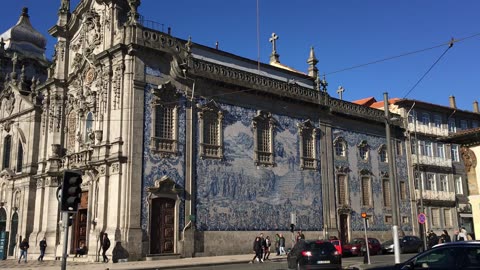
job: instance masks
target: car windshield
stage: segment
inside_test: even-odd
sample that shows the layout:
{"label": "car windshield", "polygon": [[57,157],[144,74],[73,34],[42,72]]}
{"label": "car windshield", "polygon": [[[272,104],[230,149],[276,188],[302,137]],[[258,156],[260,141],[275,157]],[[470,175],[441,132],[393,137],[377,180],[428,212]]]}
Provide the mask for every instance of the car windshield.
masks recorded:
{"label": "car windshield", "polygon": [[389,245],[393,244],[393,240],[388,240],[384,242],[384,245]]}
{"label": "car windshield", "polygon": [[364,241],[364,239],[358,238],[354,239],[353,239],[350,244],[362,244]]}

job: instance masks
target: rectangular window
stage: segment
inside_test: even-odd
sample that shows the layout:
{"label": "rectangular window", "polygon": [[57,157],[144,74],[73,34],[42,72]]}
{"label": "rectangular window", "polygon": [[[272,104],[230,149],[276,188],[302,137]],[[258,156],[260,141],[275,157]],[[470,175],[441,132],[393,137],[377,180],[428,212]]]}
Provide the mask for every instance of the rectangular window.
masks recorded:
{"label": "rectangular window", "polygon": [[467,120],[460,120],[460,126],[461,130],[465,130],[468,129],[468,124]]}
{"label": "rectangular window", "polygon": [[404,224],[408,224],[409,222],[409,218],[406,216],[402,216],[402,223]]}
{"label": "rectangular window", "polygon": [[444,144],[439,142],[437,144],[437,149],[436,153],[438,158],[443,159],[441,160],[445,159],[445,153]]}
{"label": "rectangular window", "polygon": [[427,141],[426,143],[425,141],[425,146],[424,155],[429,157],[433,157],[433,146],[432,142]]}
{"label": "rectangular window", "polygon": [[459,176],[455,176],[455,190],[456,194],[463,194],[463,187],[462,178]]}
{"label": "rectangular window", "polygon": [[478,128],[479,126],[479,125],[478,121],[473,120],[472,123],[472,128]]}
{"label": "rectangular window", "polygon": [[440,129],[442,126],[442,119],[440,115],[436,114],[434,116],[434,125],[435,127]]}
{"label": "rectangular window", "polygon": [[431,209],[432,213],[432,226],[436,227],[440,226],[440,209],[436,208],[433,208]]}
{"label": "rectangular window", "polygon": [[22,172],[23,166],[23,147],[21,141],[18,141],[17,155],[17,159],[16,170],[17,173]]}
{"label": "rectangular window", "polygon": [[367,206],[371,205],[370,194],[370,178],[368,177],[362,177],[361,181],[362,183],[362,204],[363,206]]}
{"label": "rectangular window", "polygon": [[414,174],[415,176],[414,181],[415,189],[419,189],[420,188],[420,184],[422,184],[421,177],[422,176],[420,172],[416,171]]}
{"label": "rectangular window", "polygon": [[200,119],[201,121],[202,134],[201,138],[200,153],[203,158],[223,158],[223,152],[221,140],[222,137],[221,132],[221,119],[218,112],[214,110],[210,111],[206,110],[202,112]]}
{"label": "rectangular window", "polygon": [[387,207],[391,207],[391,198],[390,185],[390,181],[386,179],[384,179],[383,182],[383,194],[384,206]]}
{"label": "rectangular window", "polygon": [[402,200],[406,200],[407,198],[407,193],[406,182],[404,181],[400,181],[400,199]]}
{"label": "rectangular window", "polygon": [[269,113],[262,112],[262,114],[254,118],[254,124],[256,135],[255,164],[260,165],[258,164],[274,166],[273,145],[273,124],[272,117]]}
{"label": "rectangular window", "polygon": [[429,126],[430,122],[430,115],[427,113],[423,113],[422,116],[422,123],[420,124],[427,126]]}
{"label": "rectangular window", "polygon": [[448,192],[449,191],[448,188],[448,184],[447,175],[445,175],[441,174],[440,176],[439,174],[439,191],[444,191]]}
{"label": "rectangular window", "polygon": [[416,154],[419,148],[417,144],[417,141],[419,141],[413,138],[411,140],[411,148],[412,154]]}
{"label": "rectangular window", "polygon": [[455,133],[456,131],[456,122],[454,118],[450,118],[448,121],[448,131],[451,133]]}
{"label": "rectangular window", "polygon": [[385,223],[388,224],[392,224],[393,218],[392,220],[392,216],[386,215],[385,218]]}
{"label": "rectangular window", "polygon": [[445,223],[445,227],[452,227],[452,216],[451,209],[444,209],[444,215]]}
{"label": "rectangular window", "polygon": [[396,140],[395,143],[396,149],[395,147],[396,151],[396,155],[398,156],[402,156],[403,154],[403,144],[401,140]]}
{"label": "rectangular window", "polygon": [[5,169],[10,167],[10,162],[11,148],[11,144],[12,140],[11,139],[11,135],[7,135],[4,139],[3,156],[2,168]]}
{"label": "rectangular window", "polygon": [[302,169],[316,169],[317,167],[316,153],[315,146],[316,143],[315,138],[315,133],[313,128],[304,127],[301,131],[301,146],[302,150],[301,157],[301,165]]}
{"label": "rectangular window", "polygon": [[451,145],[451,149],[452,161],[457,162],[459,162],[460,161],[459,156],[459,146],[457,145]]}
{"label": "rectangular window", "polygon": [[170,106],[156,105],[155,108],[155,115],[153,133],[153,137],[151,143],[151,148],[156,151],[172,153],[176,152],[178,143],[176,137],[176,106]]}
{"label": "rectangular window", "polygon": [[338,195],[339,205],[348,205],[347,196],[346,175],[339,175],[337,176],[338,188]]}
{"label": "rectangular window", "polygon": [[435,175],[430,173],[427,174],[426,188],[424,189],[429,190],[435,191],[436,190],[435,179]]}

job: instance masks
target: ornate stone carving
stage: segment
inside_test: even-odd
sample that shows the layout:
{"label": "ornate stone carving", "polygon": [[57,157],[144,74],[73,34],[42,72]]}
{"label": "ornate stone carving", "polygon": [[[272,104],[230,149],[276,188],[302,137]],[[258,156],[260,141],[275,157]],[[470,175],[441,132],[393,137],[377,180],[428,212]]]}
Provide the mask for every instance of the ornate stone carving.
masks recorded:
{"label": "ornate stone carving", "polygon": [[345,166],[336,166],[335,168],[335,172],[337,173],[344,174],[348,174],[350,171],[349,167]]}
{"label": "ornate stone carving", "polygon": [[470,171],[473,167],[475,170],[477,163],[476,156],[475,154],[470,148],[466,147],[462,147],[461,150],[461,155],[464,162],[465,168],[467,172],[471,172]]}
{"label": "ornate stone carving", "polygon": [[44,180],[42,178],[38,178],[40,179],[37,179],[37,183],[35,184],[37,184],[37,188],[43,188],[44,186]]}
{"label": "ornate stone carving", "polygon": [[103,130],[95,130],[94,132],[95,136],[95,140],[97,144],[101,143],[103,138]]}
{"label": "ornate stone carving", "polygon": [[113,93],[113,109],[117,109],[119,105],[120,101],[120,96],[122,85],[123,72],[125,68],[125,66],[123,63],[123,61],[119,61],[116,65],[113,77],[112,85]]}
{"label": "ornate stone carving", "polygon": [[117,161],[116,163],[111,164],[111,167],[112,173],[119,173],[120,169],[120,165]]}
{"label": "ornate stone carving", "polygon": [[104,165],[102,165],[98,167],[98,172],[100,176],[105,176],[106,174],[106,166]]}
{"label": "ornate stone carving", "polygon": [[53,144],[51,145],[52,149],[52,153],[51,157],[57,158],[61,156],[61,145],[59,144]]}

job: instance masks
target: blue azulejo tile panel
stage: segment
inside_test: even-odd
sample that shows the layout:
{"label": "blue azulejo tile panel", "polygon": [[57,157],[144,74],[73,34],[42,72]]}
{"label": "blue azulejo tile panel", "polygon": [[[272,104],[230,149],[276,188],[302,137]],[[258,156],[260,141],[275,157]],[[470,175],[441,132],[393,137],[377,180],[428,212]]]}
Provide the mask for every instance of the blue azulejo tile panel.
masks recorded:
{"label": "blue azulejo tile panel", "polygon": [[[149,225],[148,222],[149,205],[147,188],[155,186],[155,181],[160,179],[165,176],[174,181],[178,187],[183,188],[185,185],[184,177],[185,173],[184,149],[185,145],[185,99],[181,96],[178,101],[178,154],[167,157],[163,157],[156,153],[150,150],[150,137],[152,126],[152,116],[153,110],[151,105],[152,97],[151,88],[158,89],[156,85],[147,84],[145,87],[144,126],[143,149],[143,168],[142,197],[142,201],[141,222],[142,230],[146,231]],[[184,217],[184,194],[181,194],[181,200],[179,212],[179,225],[181,228],[185,224]],[[149,70],[150,73],[156,74],[154,70]]]}
{"label": "blue azulejo tile panel", "polygon": [[[361,217],[361,212],[365,212],[373,217],[369,225],[369,230],[376,231],[383,231],[391,229],[391,224],[385,224],[385,215],[391,216],[391,211],[385,211],[383,196],[383,182],[382,173],[388,172],[388,163],[380,162],[379,155],[379,148],[386,143],[385,137],[374,136],[369,134],[355,132],[337,129],[332,132],[342,138],[347,142],[348,147],[346,159],[340,159],[336,158],[334,161],[336,167],[348,167],[347,180],[347,185],[349,197],[349,203],[352,210],[351,217],[351,231],[359,231],[363,230],[363,220]],[[405,181],[407,191],[408,189],[408,168],[405,153],[395,156],[395,172],[396,181]],[[371,186],[372,206],[362,206],[362,192],[361,179],[362,175],[370,176],[371,182]],[[363,141],[366,141],[369,147],[368,160],[360,160],[357,146]],[[399,217],[403,216],[410,217],[411,208],[409,203],[399,203]],[[412,229],[411,221],[408,223],[402,224],[401,229],[407,231]]]}
{"label": "blue azulejo tile panel", "polygon": [[252,230],[288,230],[291,222],[291,212],[296,215],[296,227],[305,230],[322,230],[323,226],[321,181],[320,172],[311,170],[301,170],[299,158],[299,140],[297,126],[304,119],[296,119],[278,115],[273,116],[277,124],[274,134],[275,167],[257,167],[254,163],[254,142],[252,121],[256,114],[256,110],[221,103],[221,107],[224,112],[224,156],[223,160],[197,158],[196,166],[197,200],[197,229],[206,231]]}

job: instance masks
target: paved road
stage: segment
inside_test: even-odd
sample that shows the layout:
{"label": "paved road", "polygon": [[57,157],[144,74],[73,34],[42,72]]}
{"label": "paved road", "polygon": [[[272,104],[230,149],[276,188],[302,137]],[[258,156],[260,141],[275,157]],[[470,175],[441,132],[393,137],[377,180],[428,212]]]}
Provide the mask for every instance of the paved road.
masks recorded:
{"label": "paved road", "polygon": [[[137,262],[128,266],[125,264],[108,264],[85,262],[69,261],[67,265],[67,269],[78,270],[83,270],[88,269],[92,270],[117,269],[150,269],[154,270],[160,268],[164,269],[195,270],[207,270],[209,269],[218,270],[222,269],[235,270],[245,269],[250,270],[264,269],[271,270],[287,270],[286,257],[272,257],[272,261],[268,261],[264,263],[258,263],[250,264],[246,262],[251,258],[251,255],[238,255],[232,257],[240,257],[245,259],[231,261],[224,257],[230,258],[229,256],[221,257],[214,257],[185,259],[173,260],[177,263],[166,265],[166,261],[144,262]],[[0,269],[22,269],[26,270],[35,269],[46,269],[53,270],[60,269],[61,261],[51,261],[39,262],[35,260],[31,260],[26,263],[21,262],[19,265],[16,260],[8,260],[4,261],[0,261]],[[378,264],[393,263],[394,259],[394,255],[379,255],[371,257],[371,264]],[[344,268],[363,264],[363,257],[347,257],[342,259],[342,264]],[[401,254],[401,261],[403,262],[417,254]],[[205,259],[211,262],[210,264],[205,264]],[[196,265],[203,263],[203,266]],[[222,265],[214,265],[220,263]]]}

